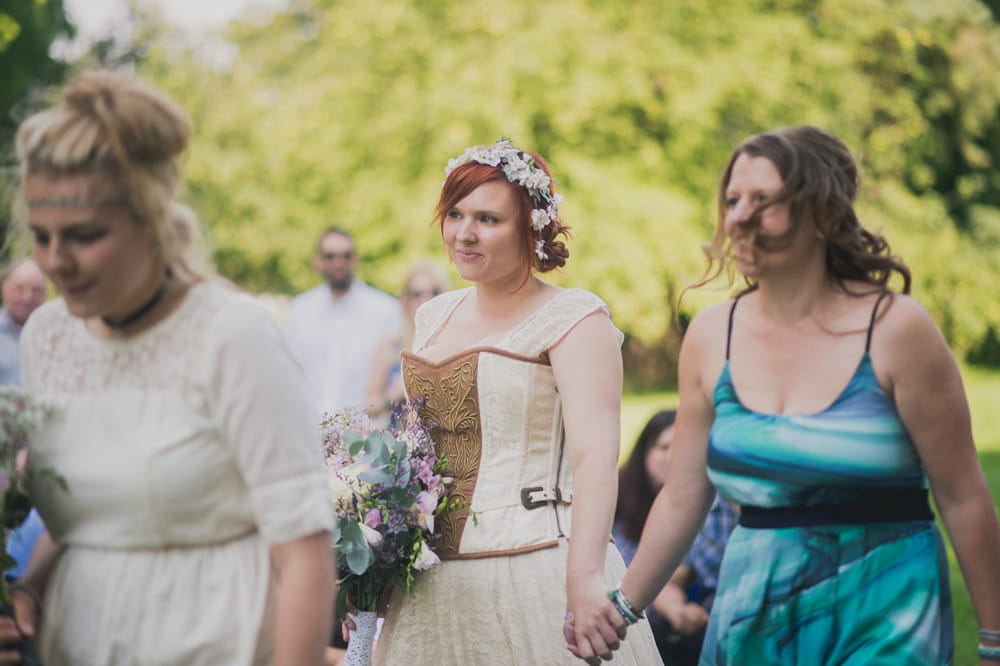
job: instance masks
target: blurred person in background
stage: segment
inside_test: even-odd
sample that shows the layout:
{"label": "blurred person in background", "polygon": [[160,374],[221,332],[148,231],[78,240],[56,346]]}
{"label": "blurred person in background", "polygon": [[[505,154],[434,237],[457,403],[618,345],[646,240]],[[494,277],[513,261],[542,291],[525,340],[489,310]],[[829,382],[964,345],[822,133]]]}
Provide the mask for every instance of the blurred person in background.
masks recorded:
{"label": "blurred person in background", "polygon": [[342,229],[330,227],[321,234],[313,262],[314,269],[324,277],[324,283],[293,298],[287,312],[286,333],[293,353],[304,372],[314,401],[317,424],[322,414],[348,406],[363,407],[368,394],[376,349],[383,338],[400,330],[401,315],[399,302],[394,298],[366,284],[355,276],[360,261],[352,234]]}
{"label": "blurred person in background", "polygon": [[411,349],[414,332],[414,319],[419,306],[449,289],[450,284],[447,272],[438,262],[430,259],[422,259],[412,264],[408,270],[400,300],[403,311],[401,330],[385,337],[380,343],[375,355],[366,405],[370,414],[377,419],[385,419],[393,404],[405,399],[405,391],[401,371],[401,351]]}
{"label": "blurred person in background", "polygon": [[0,354],[0,385],[20,386],[20,347],[19,343],[21,332],[31,313],[43,303],[46,295],[46,280],[36,263],[31,259],[25,258],[13,263],[0,274]]}
{"label": "blurred person in background", "polygon": [[[738,512],[728,502],[717,496],[696,539],[684,561],[645,611],[665,666],[692,666],[698,662],[705,629],[718,583],[718,576],[726,542],[738,518]],[[657,494],[666,482],[669,470],[676,410],[661,410],[652,416],[641,431],[627,461],[619,471],[618,496],[613,533],[617,545],[627,565],[632,561],[648,514]]]}

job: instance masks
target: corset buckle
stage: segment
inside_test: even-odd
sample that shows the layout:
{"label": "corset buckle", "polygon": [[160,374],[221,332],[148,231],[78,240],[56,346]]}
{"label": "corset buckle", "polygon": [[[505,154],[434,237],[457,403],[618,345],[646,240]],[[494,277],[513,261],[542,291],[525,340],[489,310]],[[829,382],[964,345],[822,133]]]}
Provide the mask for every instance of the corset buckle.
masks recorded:
{"label": "corset buckle", "polygon": [[551,490],[546,490],[541,486],[527,487],[521,489],[520,494],[522,505],[528,510],[533,510],[541,507],[549,503],[569,503],[571,498],[571,493],[564,495],[561,489],[557,487]]}

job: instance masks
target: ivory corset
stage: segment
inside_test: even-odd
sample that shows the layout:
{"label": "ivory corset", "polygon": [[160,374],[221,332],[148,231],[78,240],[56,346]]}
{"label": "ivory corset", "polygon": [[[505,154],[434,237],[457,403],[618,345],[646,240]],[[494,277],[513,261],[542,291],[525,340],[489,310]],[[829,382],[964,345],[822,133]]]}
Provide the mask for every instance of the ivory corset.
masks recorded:
{"label": "ivory corset", "polygon": [[446,457],[455,480],[449,490],[449,499],[457,499],[464,507],[452,513],[438,517],[436,550],[443,559],[473,558],[506,555],[554,546],[560,537],[569,537],[572,477],[565,457],[561,403],[546,352],[587,315],[607,307],[597,296],[585,291],[566,288],[515,328],[495,347],[474,347],[435,364],[419,356],[419,352],[447,320],[470,289],[446,293],[423,306],[417,316],[414,353],[404,352],[402,366],[408,397],[425,400],[420,417],[433,426],[432,435],[440,453]]}

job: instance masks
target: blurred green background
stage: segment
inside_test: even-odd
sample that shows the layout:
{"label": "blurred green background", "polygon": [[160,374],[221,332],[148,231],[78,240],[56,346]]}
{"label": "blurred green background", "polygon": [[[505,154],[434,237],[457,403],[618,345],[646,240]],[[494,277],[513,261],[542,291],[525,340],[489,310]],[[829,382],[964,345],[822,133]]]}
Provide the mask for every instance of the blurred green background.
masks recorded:
{"label": "blurred green background", "polygon": [[[152,1],[133,0],[127,20],[90,42],[63,49],[75,31],[60,0],[1,0],[0,16],[0,196],[10,196],[12,133],[20,119],[45,100],[45,90],[80,68],[97,65],[129,68],[169,92],[190,112],[196,131],[187,160],[184,198],[205,218],[220,271],[251,292],[289,295],[317,283],[308,263],[318,232],[333,223],[356,233],[364,280],[395,294],[407,265],[418,256],[445,258],[430,222],[445,163],[468,146],[506,137],[547,157],[566,201],[560,212],[573,229],[572,257],[555,282],[594,290],[607,301],[626,336],[623,442],[628,447],[645,418],[661,405],[673,403],[677,349],[684,325],[697,310],[728,295],[727,287],[684,292],[705,266],[699,246],[710,238],[715,222],[714,189],[729,152],[743,137],[775,126],[814,123],[834,131],[857,153],[864,177],[859,211],[868,227],[882,231],[914,272],[913,294],[928,308],[964,365],[983,462],[998,498],[1000,447],[995,404],[1000,404],[1000,284],[1000,0],[545,0],[368,0],[289,0],[274,11],[248,13],[211,36],[193,35],[165,20]],[[958,615],[957,664],[974,663],[974,634],[965,599]],[[0,233],[10,224],[0,205]]]}

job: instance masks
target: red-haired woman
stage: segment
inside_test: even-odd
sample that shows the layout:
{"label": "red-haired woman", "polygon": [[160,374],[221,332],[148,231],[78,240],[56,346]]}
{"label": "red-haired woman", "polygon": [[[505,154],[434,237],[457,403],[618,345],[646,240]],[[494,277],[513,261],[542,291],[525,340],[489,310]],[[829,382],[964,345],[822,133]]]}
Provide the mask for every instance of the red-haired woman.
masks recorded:
{"label": "red-haired woman", "polygon": [[624,573],[623,561],[609,540],[615,501],[621,383],[621,334],[612,324],[607,306],[591,292],[555,287],[535,275],[563,266],[569,253],[559,239],[567,230],[557,214],[561,197],[553,193],[551,176],[542,158],[500,140],[489,146],[475,146],[449,163],[437,210],[443,241],[460,275],[474,286],[436,296],[418,311],[412,352],[403,352],[403,376],[410,398],[423,398],[422,418],[437,425],[434,436],[440,453],[447,457],[455,479],[450,492],[466,508],[439,518],[436,550],[443,561],[417,578],[414,598],[398,595],[392,600],[375,659],[384,664],[577,664],[563,645],[561,631],[580,632],[579,654],[595,664],[615,651],[615,663],[660,663],[648,628],[621,641],[625,622],[606,592]]}

